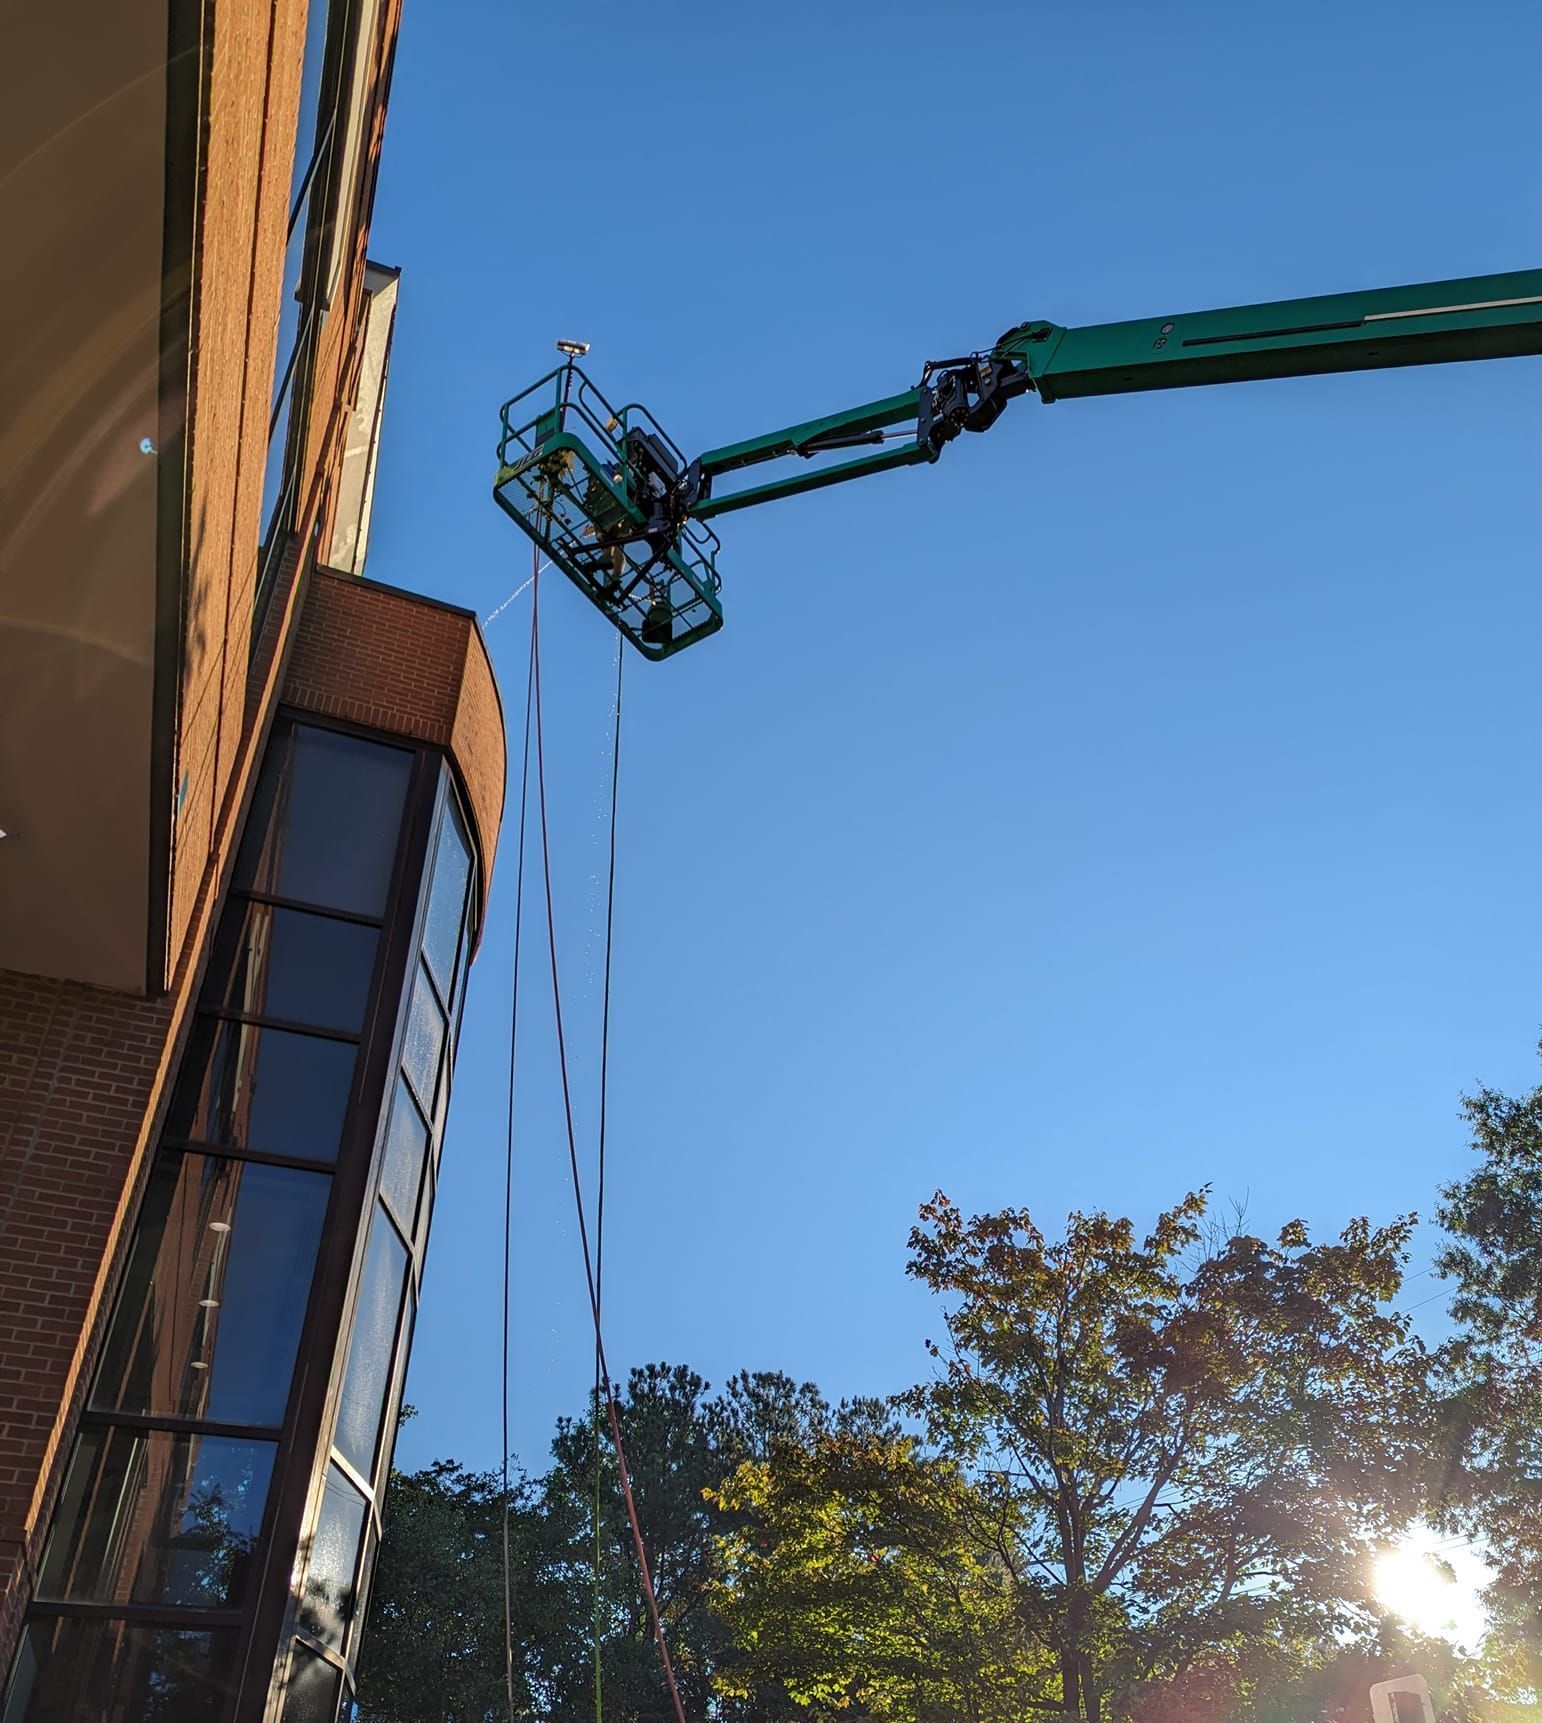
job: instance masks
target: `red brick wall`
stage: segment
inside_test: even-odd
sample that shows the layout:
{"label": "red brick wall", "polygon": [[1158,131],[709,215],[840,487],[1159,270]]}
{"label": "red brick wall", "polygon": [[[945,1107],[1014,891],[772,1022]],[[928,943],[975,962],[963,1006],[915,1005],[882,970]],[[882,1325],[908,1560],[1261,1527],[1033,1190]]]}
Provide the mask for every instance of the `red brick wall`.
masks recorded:
{"label": "red brick wall", "polygon": [[150,1002],[70,983],[0,972],[0,1669],[9,1662],[21,1611],[32,1590],[49,1511],[52,1483],[85,1386],[87,1362],[83,1341],[102,1313],[109,1278],[98,1270],[121,1254],[139,1170],[153,1132],[175,1008],[171,1001]]}

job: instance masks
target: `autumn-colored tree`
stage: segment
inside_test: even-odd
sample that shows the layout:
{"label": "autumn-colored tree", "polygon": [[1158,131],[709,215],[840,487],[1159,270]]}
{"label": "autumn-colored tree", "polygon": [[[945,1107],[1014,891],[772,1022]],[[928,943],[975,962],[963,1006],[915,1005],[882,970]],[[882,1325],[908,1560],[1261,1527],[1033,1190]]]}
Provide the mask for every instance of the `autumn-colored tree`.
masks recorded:
{"label": "autumn-colored tree", "polygon": [[943,1300],[944,1340],[932,1347],[939,1373],[902,1400],[938,1449],[971,1480],[977,1544],[1011,1576],[1018,1620],[1057,1668],[1054,1709],[1081,1720],[1126,1713],[1203,1668],[1214,1715],[1228,1715],[1227,1684],[1246,1685],[1249,1659],[1283,1645],[1308,1662],[1375,1628],[1369,1569],[1376,1543],[1398,1533],[1418,1511],[1427,1359],[1390,1303],[1399,1292],[1412,1218],[1378,1228],[1357,1220],[1330,1242],[1313,1243],[1299,1220],[1268,1242],[1237,1229],[1215,1231],[1203,1192],[1165,1212],[1143,1240],[1128,1220],[1075,1212],[1062,1239],[1050,1240],[1021,1207],[968,1218],[941,1193],[925,1207],[911,1237],[910,1271]]}

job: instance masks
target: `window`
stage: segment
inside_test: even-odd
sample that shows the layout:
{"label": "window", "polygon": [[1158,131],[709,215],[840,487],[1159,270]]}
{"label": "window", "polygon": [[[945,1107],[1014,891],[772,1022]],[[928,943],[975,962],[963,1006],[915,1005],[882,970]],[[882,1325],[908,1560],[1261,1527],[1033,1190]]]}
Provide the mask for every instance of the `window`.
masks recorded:
{"label": "window", "polygon": [[228,914],[215,948],[204,993],[204,1004],[228,1011],[355,1033],[362,1028],[379,938],[372,926],[253,901]]}
{"label": "window", "polygon": [[280,289],[274,376],[260,518],[263,532],[259,577],[252,618],[252,647],[260,637],[285,538],[294,521],[300,459],[299,443],[309,397],[311,361],[319,318],[319,298],[316,288],[319,220],[331,181],[336,129],[336,76],[325,80],[330,7],[325,0],[310,0],[306,12],[298,127],[291,175],[288,232]]}
{"label": "window", "polygon": [[388,1126],[380,1180],[380,1190],[405,1235],[412,1236],[429,1144],[429,1129],[404,1082],[398,1079]]}
{"label": "window", "polygon": [[402,1057],[403,1069],[412,1088],[425,1111],[431,1111],[434,1103],[436,1082],[445,1035],[445,1019],[425,969],[419,965],[410,1004]]}
{"label": "window", "polygon": [[51,1538],[37,1594],[44,1599],[163,1603],[204,1608],[237,1607],[243,1602],[274,1455],[273,1442],[108,1427],[83,1430],[71,1462],[59,1518],[68,1533]]}
{"label": "window", "polygon": [[237,886],[246,892],[379,919],[384,913],[414,755],[407,751],[312,726],[294,726],[271,747],[238,866]]}
{"label": "window", "polygon": [[465,925],[466,892],[471,866],[470,847],[462,829],[459,815],[451,803],[443,821],[435,860],[423,939],[423,955],[446,1007],[453,1007],[462,932]]}
{"label": "window", "polygon": [[347,1371],[341,1396],[334,1446],[361,1477],[373,1481],[375,1456],[391,1378],[408,1263],[407,1251],[391,1222],[377,1209],[371,1230],[350,1341]]}
{"label": "window", "polygon": [[380,0],[360,0],[345,104],[342,110],[342,135],[338,192],[329,234],[327,262],[322,272],[325,302],[329,305],[340,283],[342,270],[355,236],[354,218],[358,205],[364,159],[366,105],[377,57]]}
{"label": "window", "polygon": [[3,1723],[177,1723],[223,1723],[236,1687],[237,1630],[190,1631],[107,1621],[62,1619],[33,1622],[28,1628]]}
{"label": "window", "polygon": [[286,1685],[282,1723],[331,1723],[336,1714],[342,1677],[341,1670],[298,1641],[294,1644]]}
{"label": "window", "polygon": [[[337,1398],[326,1400],[338,1336],[316,1329],[312,1396],[293,1393],[311,1307],[333,1320],[361,1221],[344,1213],[326,1236],[337,1193],[331,1170],[348,1151],[366,1163],[380,1137],[377,1117],[357,1121],[362,1044],[389,1048],[406,1033],[403,970],[421,985],[413,1065],[430,1098],[443,1084],[446,1011],[422,958],[397,941],[392,999],[381,1009],[379,972],[408,829],[437,833],[447,791],[443,764],[431,771],[421,751],[281,718],[275,727],[195,1017],[45,1553],[2,1723],[229,1723],[240,1619],[269,1565],[262,1546],[274,1499],[293,1498],[279,1465],[309,1468],[318,1430],[285,1425],[302,1409],[336,1408],[315,1530],[304,1538],[281,1715],[292,1723],[333,1723],[345,1692],[362,1552],[379,1534],[373,1484],[386,1459],[416,1301],[411,1230],[422,1222],[433,1133],[400,1070],[391,1078],[379,1197],[366,1195],[364,1254]],[[439,865],[452,989],[470,862],[465,840],[452,841]],[[427,878],[412,877],[402,908],[406,931],[429,915]],[[351,1189],[370,1168],[348,1169]]]}
{"label": "window", "polygon": [[358,1050],[354,1041],[332,1040],[233,1020],[207,1019],[191,1044],[183,1094],[172,1114],[172,1132],[195,1142],[248,1149],[317,1162],[332,1162],[336,1159]]}
{"label": "window", "polygon": [[118,1306],[109,1332],[91,1404],[98,1409],[273,1427],[279,1425],[287,1399],[331,1180],[322,1174],[173,1151],[163,1153],[147,1193]]}
{"label": "window", "polygon": [[366,1506],[364,1498],[334,1465],[328,1470],[301,1597],[299,1617],[301,1629],[332,1650],[341,1650],[345,1632],[353,1611],[355,1580],[363,1534]]}

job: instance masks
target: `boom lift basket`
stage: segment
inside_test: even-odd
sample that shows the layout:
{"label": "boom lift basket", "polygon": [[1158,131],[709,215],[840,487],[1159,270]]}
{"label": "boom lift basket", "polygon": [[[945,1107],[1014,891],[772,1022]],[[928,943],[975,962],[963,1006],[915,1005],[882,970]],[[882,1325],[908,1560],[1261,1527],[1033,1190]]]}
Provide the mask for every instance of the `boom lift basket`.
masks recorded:
{"label": "boom lift basket", "polygon": [[686,470],[685,457],[646,410],[634,403],[614,410],[576,364],[565,364],[503,405],[495,499],[547,557],[647,658],[660,660],[717,631],[723,622],[715,560],[721,542],[708,526],[680,513],[678,481]]}

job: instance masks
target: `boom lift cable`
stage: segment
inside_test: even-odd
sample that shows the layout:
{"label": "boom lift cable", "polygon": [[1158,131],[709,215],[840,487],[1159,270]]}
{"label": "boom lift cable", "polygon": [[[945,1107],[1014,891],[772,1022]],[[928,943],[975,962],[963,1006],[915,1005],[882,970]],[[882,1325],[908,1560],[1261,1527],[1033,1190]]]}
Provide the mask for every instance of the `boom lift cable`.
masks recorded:
{"label": "boom lift cable", "polygon": [[532,597],[533,701],[539,819],[553,998],[568,1151],[582,1255],[593,1324],[601,1388],[642,1587],[677,1723],[687,1723],[661,1618],[627,1464],[615,1395],[604,1351],[597,1278],[583,1201],[571,1097],[557,955],[545,788],[541,669],[539,639],[539,579],[535,580]]}
{"label": "boom lift cable", "polygon": [[[609,849],[602,1000],[600,1086],[597,1161],[595,1249],[595,1303],[598,1321],[603,1309],[603,1264],[608,1083],[608,1060],[616,859],[616,843],[624,658],[620,636],[616,639],[616,673],[609,834]],[[603,1587],[601,1524],[602,1449],[599,1411],[602,1391],[602,1363],[597,1324],[595,1356],[594,1441],[594,1611],[593,1636],[595,1723],[603,1723],[602,1665]]]}
{"label": "boom lift cable", "polygon": [[515,1075],[523,915],[523,895],[530,742],[536,638],[533,616],[527,671],[527,691],[523,739],[515,898],[515,919],[510,1016],[503,1225],[501,1391],[501,1454],[502,1580],[507,1723],[517,1723],[514,1691],[509,1492],[509,1373],[510,1301]]}

